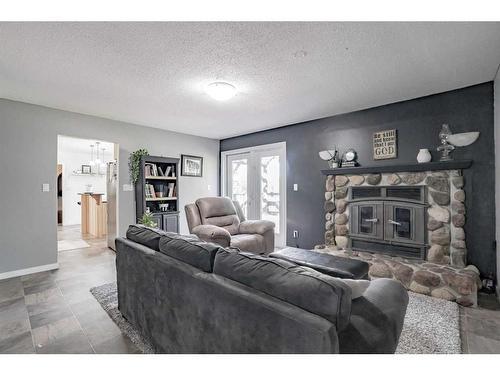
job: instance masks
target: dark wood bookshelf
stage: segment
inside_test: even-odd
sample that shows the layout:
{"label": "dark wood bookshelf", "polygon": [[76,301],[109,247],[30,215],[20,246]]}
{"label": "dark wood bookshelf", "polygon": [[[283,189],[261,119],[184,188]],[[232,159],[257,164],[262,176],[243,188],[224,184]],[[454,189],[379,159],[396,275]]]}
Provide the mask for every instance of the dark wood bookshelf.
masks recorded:
{"label": "dark wood bookshelf", "polygon": [[[145,212],[149,209],[157,223],[159,229],[171,232],[179,232],[179,173],[179,159],[166,157],[152,156],[142,156],[140,166],[139,177],[135,185],[136,205],[136,221],[139,222]],[[168,204],[168,211],[161,211],[160,204]],[[153,185],[154,195],[149,187]],[[169,170],[168,175],[164,175],[167,170]],[[174,190],[170,194],[170,187]]]}

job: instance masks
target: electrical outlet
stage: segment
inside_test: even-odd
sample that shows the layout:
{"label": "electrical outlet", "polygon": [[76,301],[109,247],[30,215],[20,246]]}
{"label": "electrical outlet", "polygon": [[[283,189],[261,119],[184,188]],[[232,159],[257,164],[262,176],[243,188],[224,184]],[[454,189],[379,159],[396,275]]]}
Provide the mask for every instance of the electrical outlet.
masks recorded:
{"label": "electrical outlet", "polygon": [[293,238],[298,238],[299,236],[299,234],[298,230],[294,230],[293,233]]}
{"label": "electrical outlet", "polygon": [[47,183],[43,183],[42,186],[42,192],[49,192],[50,190],[50,185]]}
{"label": "electrical outlet", "polygon": [[293,189],[294,191],[298,191],[298,184],[294,183],[296,184],[293,184]]}

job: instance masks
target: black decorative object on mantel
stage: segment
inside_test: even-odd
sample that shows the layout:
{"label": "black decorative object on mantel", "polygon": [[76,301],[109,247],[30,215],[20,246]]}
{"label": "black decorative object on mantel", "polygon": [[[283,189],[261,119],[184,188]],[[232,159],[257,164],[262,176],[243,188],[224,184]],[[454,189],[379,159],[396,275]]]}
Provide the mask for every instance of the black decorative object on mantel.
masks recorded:
{"label": "black decorative object on mantel", "polygon": [[347,150],[343,153],[342,160],[342,168],[347,168],[358,167],[357,158],[357,154],[355,150],[351,148]]}
{"label": "black decorative object on mantel", "polygon": [[343,168],[322,170],[322,174],[327,175],[343,175],[352,174],[375,173],[405,172],[433,171],[438,170],[467,169],[472,165],[472,160],[451,160],[453,161],[409,164],[403,164],[387,165],[367,167]]}

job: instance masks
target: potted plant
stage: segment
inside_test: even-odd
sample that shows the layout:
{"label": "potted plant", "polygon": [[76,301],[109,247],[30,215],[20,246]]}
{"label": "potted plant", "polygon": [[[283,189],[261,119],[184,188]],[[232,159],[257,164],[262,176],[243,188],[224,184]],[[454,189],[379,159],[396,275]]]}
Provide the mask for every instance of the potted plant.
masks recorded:
{"label": "potted plant", "polygon": [[139,177],[140,166],[141,158],[144,156],[149,155],[149,152],[145,149],[138,149],[130,154],[129,161],[129,166],[130,178],[134,185],[136,183]]}
{"label": "potted plant", "polygon": [[147,227],[153,228],[157,228],[157,224],[153,217],[153,214],[150,212],[145,212],[142,217],[139,221],[139,223]]}

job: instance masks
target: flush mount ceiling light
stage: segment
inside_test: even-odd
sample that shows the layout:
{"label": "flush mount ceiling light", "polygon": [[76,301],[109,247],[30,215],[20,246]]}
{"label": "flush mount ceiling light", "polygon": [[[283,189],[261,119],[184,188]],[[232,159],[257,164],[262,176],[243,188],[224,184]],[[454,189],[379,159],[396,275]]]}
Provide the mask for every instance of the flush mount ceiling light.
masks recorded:
{"label": "flush mount ceiling light", "polygon": [[206,93],[214,99],[220,101],[226,101],[230,99],[236,95],[236,87],[228,83],[224,82],[214,82],[208,85],[207,85],[205,89]]}

